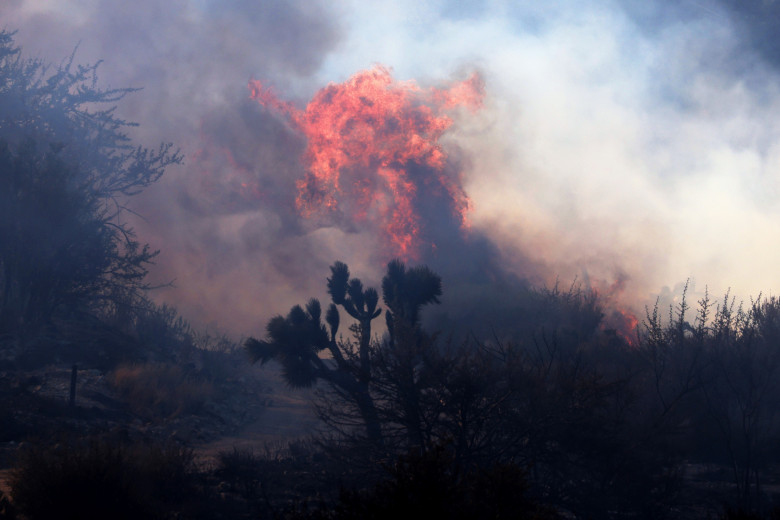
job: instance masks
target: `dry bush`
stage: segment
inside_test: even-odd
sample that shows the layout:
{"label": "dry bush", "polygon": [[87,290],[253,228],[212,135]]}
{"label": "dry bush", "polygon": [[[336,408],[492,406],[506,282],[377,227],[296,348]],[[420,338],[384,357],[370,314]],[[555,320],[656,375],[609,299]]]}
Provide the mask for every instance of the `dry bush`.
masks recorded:
{"label": "dry bush", "polygon": [[231,491],[238,493],[244,500],[251,501],[256,499],[260,490],[261,478],[265,461],[255,454],[252,449],[240,449],[234,446],[232,450],[220,451],[217,456],[217,466],[215,472],[218,477],[229,484]]}
{"label": "dry bush", "polygon": [[29,445],[19,451],[17,464],[12,471],[10,482],[14,506],[29,520],[56,518],[168,518],[173,511],[180,510],[186,501],[199,495],[195,493],[196,475],[191,450],[174,444],[125,446],[94,439],[86,444],[58,444],[54,446]]}
{"label": "dry bush", "polygon": [[561,518],[556,510],[537,501],[531,494],[525,471],[516,465],[498,464],[484,468],[462,465],[456,461],[453,451],[447,446],[441,445],[424,453],[413,451],[397,459],[394,465],[387,467],[389,474],[387,478],[373,485],[364,485],[362,489],[342,489],[337,504],[324,503],[313,509],[305,503],[295,504],[293,509],[287,511],[286,518],[312,520],[334,519],[345,520],[378,520],[402,518],[442,518],[458,520],[489,518],[497,519],[510,518],[533,520],[557,520]]}
{"label": "dry bush", "polygon": [[743,510],[726,507],[724,512],[720,518],[723,520],[780,520],[780,507],[772,509],[773,510],[767,512],[763,515],[756,513],[747,512]]}
{"label": "dry bush", "polygon": [[180,366],[161,364],[133,364],[119,366],[112,375],[111,380],[113,386],[123,400],[128,403],[136,413],[157,418],[168,418],[183,414],[196,413],[208,399],[213,397],[215,390],[212,384],[194,375],[188,374]]}

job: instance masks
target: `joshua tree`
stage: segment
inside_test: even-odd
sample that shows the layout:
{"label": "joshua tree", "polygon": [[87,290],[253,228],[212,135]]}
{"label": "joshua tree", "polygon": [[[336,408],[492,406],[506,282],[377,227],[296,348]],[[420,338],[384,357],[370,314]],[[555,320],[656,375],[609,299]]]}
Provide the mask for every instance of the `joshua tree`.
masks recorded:
{"label": "joshua tree", "polygon": [[382,282],[383,300],[388,309],[385,316],[391,345],[395,347],[397,334],[402,333],[398,327],[406,327],[419,333],[419,313],[422,306],[431,303],[440,303],[438,298],[442,293],[441,278],[426,266],[420,266],[407,270],[404,264],[399,260],[393,260],[388,264],[387,273]]}
{"label": "joshua tree", "polygon": [[[304,309],[297,305],[292,308],[286,317],[276,316],[267,325],[267,340],[247,339],[245,346],[253,362],[259,361],[263,364],[273,358],[281,363],[286,382],[294,387],[309,387],[318,379],[325,380],[342,396],[357,408],[364,424],[369,441],[377,445],[382,445],[382,434],[376,406],[370,394],[371,370],[371,321],[380,315],[381,309],[377,309],[378,293],[374,288],[364,289],[361,280],[354,278],[350,280],[348,266],[342,262],[336,262],[331,268],[331,276],[328,280],[328,290],[332,300],[325,317],[328,327],[321,322],[321,305],[317,299],[311,299]],[[359,340],[357,353],[349,343],[337,341],[340,318],[337,304],[358,322],[352,327]],[[332,357],[332,363],[320,358],[319,353],[326,349]]]}
{"label": "joshua tree", "polygon": [[388,264],[387,273],[382,282],[383,300],[388,309],[385,314],[389,338],[378,356],[380,360],[377,364],[382,373],[378,379],[377,390],[384,404],[384,412],[389,422],[400,426],[410,445],[421,449],[430,444],[432,425],[438,415],[435,407],[425,406],[423,395],[432,382],[429,373],[433,364],[430,358],[434,340],[421,330],[419,322],[420,309],[426,304],[439,302],[438,298],[442,293],[440,277],[425,266],[419,266],[409,269],[399,260],[393,260]]}
{"label": "joshua tree", "polygon": [[[436,301],[441,292],[441,279],[425,266],[407,270],[402,262],[395,260],[390,262],[382,284],[390,340],[382,350],[372,341],[371,324],[382,312],[378,307],[379,295],[374,288],[365,288],[359,279],[350,277],[348,266],[342,262],[334,262],[327,285],[332,301],[322,323],[320,301],[311,298],[305,308],[295,305],[286,317],[276,316],[267,324],[267,340],[247,339],[245,346],[253,362],[259,361],[263,364],[272,359],[281,363],[286,382],[294,387],[309,387],[318,380],[327,381],[337,402],[330,403],[324,410],[335,413],[338,407],[355,410],[359,421],[364,426],[367,439],[376,446],[384,445],[382,421],[402,417],[401,426],[419,432],[418,408],[413,389],[415,381],[413,353],[418,351],[422,336],[419,326],[419,311],[423,305]],[[350,328],[358,344],[337,339],[340,317],[338,306],[356,321]],[[322,359],[319,354],[327,350],[332,360]],[[405,399],[405,403],[388,402],[388,398]],[[339,421],[325,415],[325,420],[333,424]],[[411,435],[414,443],[419,442],[419,434]],[[399,380],[378,379],[399,376]]]}

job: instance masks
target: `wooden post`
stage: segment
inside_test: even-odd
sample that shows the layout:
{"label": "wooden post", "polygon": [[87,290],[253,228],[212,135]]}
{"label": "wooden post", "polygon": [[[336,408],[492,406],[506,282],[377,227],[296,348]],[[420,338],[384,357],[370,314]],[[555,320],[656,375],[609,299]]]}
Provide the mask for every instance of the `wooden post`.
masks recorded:
{"label": "wooden post", "polygon": [[75,405],[76,384],[77,380],[77,373],[78,369],[76,363],[72,367],[70,386],[70,392],[69,403],[70,407],[74,407]]}

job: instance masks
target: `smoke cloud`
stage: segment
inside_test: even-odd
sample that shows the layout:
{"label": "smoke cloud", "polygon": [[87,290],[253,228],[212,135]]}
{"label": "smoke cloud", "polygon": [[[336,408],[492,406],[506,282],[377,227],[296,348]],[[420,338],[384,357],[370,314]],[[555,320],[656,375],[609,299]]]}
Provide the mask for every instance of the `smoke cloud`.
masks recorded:
{"label": "smoke cloud", "polygon": [[780,158],[779,46],[773,36],[780,8],[775,2],[683,1],[671,8],[668,2],[553,2],[522,7],[513,2],[357,2],[143,1],[122,4],[97,0],[68,2],[14,0],[0,5],[0,17],[26,55],[58,63],[77,45],[76,62],[104,60],[99,79],[104,86],[144,88],[121,102],[119,112],[140,125],[134,138],[150,146],[161,140],[175,142],[186,153],[186,162],[132,201],[139,236],[162,250],[153,274],[158,281],[175,280],[176,288],[160,291],[155,297],[178,305],[184,314],[198,324],[216,323],[237,334],[259,334],[266,319],[313,295],[323,297],[327,266],[339,258],[367,283],[376,285],[382,275],[385,243],[370,226],[350,228],[332,221],[316,224],[300,216],[299,182],[312,172],[306,160],[308,137],[288,119],[250,99],[249,80],[273,86],[278,98],[302,111],[321,89],[382,63],[397,81],[415,81],[421,89],[444,88],[477,73],[485,86],[481,109],[451,114],[453,122],[438,139],[447,166],[471,203],[468,233],[435,206],[418,208],[438,246],[419,257],[444,276],[445,290],[463,300],[492,284],[550,284],[578,279],[607,295],[613,305],[638,312],[657,298],[671,299],[685,280],[692,277],[696,296],[707,284],[714,295],[729,289],[739,297],[773,292],[780,282],[778,241]]}

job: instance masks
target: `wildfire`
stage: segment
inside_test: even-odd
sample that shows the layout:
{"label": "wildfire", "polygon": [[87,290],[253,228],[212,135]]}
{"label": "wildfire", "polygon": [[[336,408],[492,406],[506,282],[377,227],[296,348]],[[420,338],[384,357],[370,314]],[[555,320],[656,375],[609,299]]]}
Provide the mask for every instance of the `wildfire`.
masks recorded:
{"label": "wildfire", "polygon": [[605,328],[614,330],[616,334],[630,346],[636,346],[637,340],[637,329],[639,322],[638,318],[631,312],[627,310],[615,309],[605,317]]}
{"label": "wildfire", "polygon": [[621,274],[613,283],[609,284],[602,282],[589,283],[591,291],[598,296],[605,307],[605,314],[601,326],[602,330],[613,332],[630,346],[636,346],[637,340],[637,328],[639,324],[639,320],[633,312],[625,307],[624,300],[621,296],[625,289],[627,278]]}
{"label": "wildfire", "polygon": [[478,75],[445,89],[422,89],[413,81],[394,81],[388,69],[378,66],[372,69],[359,72],[342,84],[331,84],[319,90],[303,111],[281,100],[258,80],[250,81],[251,98],[287,117],[308,140],[304,158],[307,169],[306,177],[297,181],[296,207],[303,216],[332,222],[376,228],[383,234],[390,255],[410,259],[417,257],[424,225],[417,209],[433,199],[443,200],[460,227],[466,226],[471,203],[458,180],[459,172],[448,172],[446,156],[438,140],[453,123],[448,113],[459,105],[476,111],[482,104],[483,86]]}

